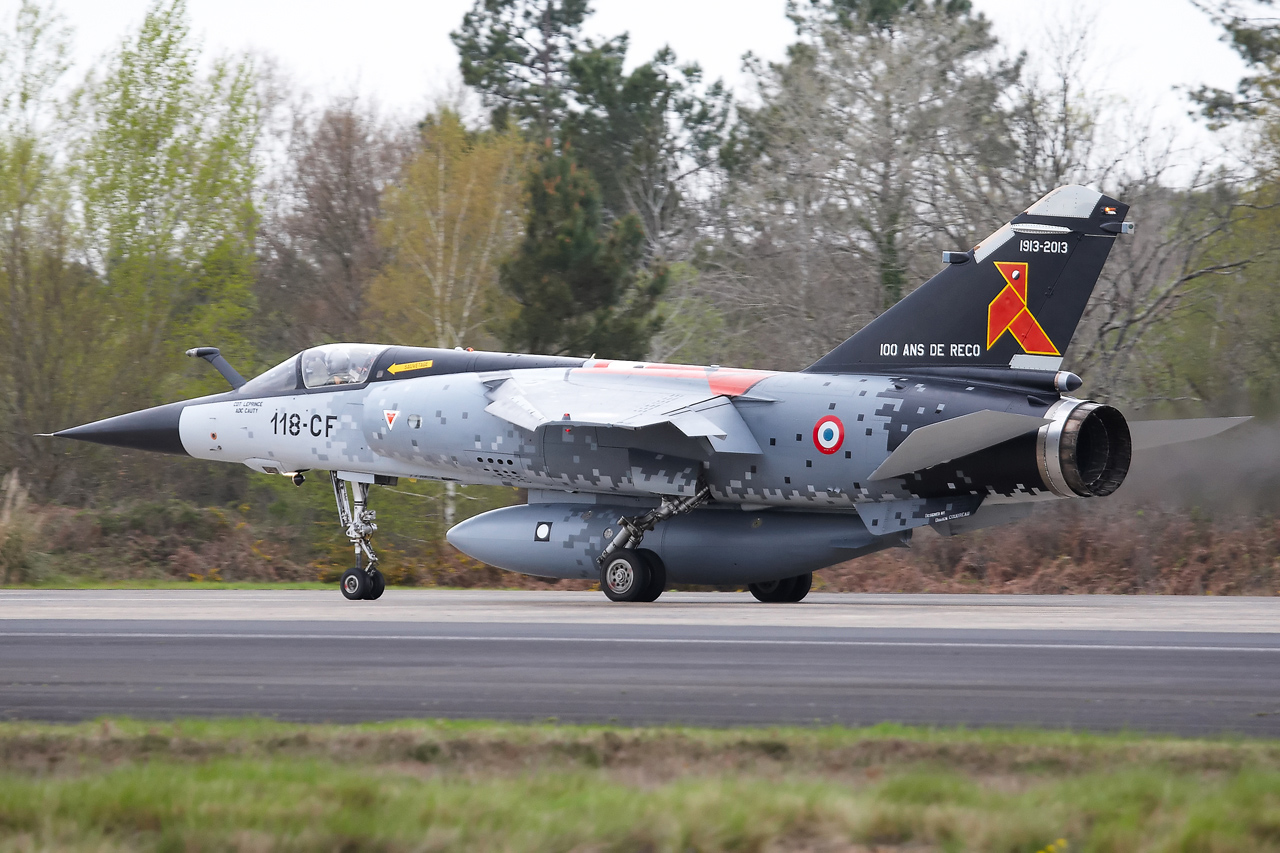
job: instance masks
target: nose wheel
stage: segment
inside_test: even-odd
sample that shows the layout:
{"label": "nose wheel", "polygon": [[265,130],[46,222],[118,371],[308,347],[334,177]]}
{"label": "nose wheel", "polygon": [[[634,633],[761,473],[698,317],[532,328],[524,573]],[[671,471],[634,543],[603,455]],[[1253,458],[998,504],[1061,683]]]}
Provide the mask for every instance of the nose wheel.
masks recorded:
{"label": "nose wheel", "polygon": [[365,569],[357,567],[348,570],[342,575],[340,586],[343,596],[349,600],[377,600],[385,590],[385,578],[377,568]]}
{"label": "nose wheel", "polygon": [[371,546],[371,535],[377,531],[376,512],[368,509],[369,483],[353,483],[354,495],[349,499],[346,480],[340,479],[334,471],[331,477],[340,523],[352,543],[356,558],[356,566],[343,574],[340,581],[341,593],[349,600],[377,600],[385,590],[385,579],[377,567],[378,558]]}
{"label": "nose wheel", "polygon": [[385,589],[386,583],[383,575],[377,568],[371,568],[368,573],[370,578],[370,588],[366,597],[367,600],[375,600],[381,597]]}
{"label": "nose wheel", "polygon": [[341,578],[340,585],[343,596],[349,600],[363,600],[371,585],[370,580],[363,570],[356,568],[345,571]]}

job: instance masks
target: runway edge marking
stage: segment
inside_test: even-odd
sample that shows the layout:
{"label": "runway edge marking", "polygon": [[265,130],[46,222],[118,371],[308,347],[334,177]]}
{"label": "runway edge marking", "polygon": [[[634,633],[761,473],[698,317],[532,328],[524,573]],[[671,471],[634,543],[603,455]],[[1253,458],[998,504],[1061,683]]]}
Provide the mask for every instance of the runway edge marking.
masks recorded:
{"label": "runway edge marking", "polygon": [[1280,646],[1230,646],[1142,645],[1066,643],[1005,643],[950,641],[889,641],[778,639],[652,638],[548,637],[525,636],[495,637],[455,635],[272,634],[256,633],[245,634],[117,632],[0,632],[0,638],[127,639],[266,640],[411,641],[433,642],[610,643],[681,645],[735,645],[929,648],[986,649],[1016,649],[1096,651],[1239,652],[1280,653]]}

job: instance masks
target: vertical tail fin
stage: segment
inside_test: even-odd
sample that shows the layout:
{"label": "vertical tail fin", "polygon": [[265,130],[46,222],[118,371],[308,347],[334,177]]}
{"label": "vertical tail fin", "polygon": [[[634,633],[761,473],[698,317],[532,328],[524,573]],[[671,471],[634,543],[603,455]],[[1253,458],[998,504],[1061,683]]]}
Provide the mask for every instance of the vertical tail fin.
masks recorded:
{"label": "vertical tail fin", "polygon": [[810,372],[833,373],[939,367],[1002,367],[1057,370],[1105,263],[1116,234],[1132,232],[1132,225],[1124,222],[1128,206],[1087,187],[1069,185],[1055,189],[966,253],[947,253],[947,267],[806,370]]}

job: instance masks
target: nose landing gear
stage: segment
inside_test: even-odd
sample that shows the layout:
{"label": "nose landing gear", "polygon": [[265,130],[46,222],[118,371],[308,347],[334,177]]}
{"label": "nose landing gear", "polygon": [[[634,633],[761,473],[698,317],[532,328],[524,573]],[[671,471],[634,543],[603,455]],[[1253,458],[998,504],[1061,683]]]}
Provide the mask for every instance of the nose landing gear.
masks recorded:
{"label": "nose landing gear", "polygon": [[385,579],[377,567],[378,558],[371,546],[371,535],[377,531],[376,512],[367,508],[370,483],[352,483],[355,488],[353,500],[348,499],[347,481],[340,479],[336,472],[331,472],[331,477],[340,523],[353,545],[357,565],[343,574],[340,583],[342,594],[349,600],[377,600],[385,591]]}
{"label": "nose landing gear", "polygon": [[375,568],[364,569],[358,566],[346,571],[342,576],[340,583],[342,594],[349,600],[375,600],[380,597],[385,590],[385,580],[381,572]]}

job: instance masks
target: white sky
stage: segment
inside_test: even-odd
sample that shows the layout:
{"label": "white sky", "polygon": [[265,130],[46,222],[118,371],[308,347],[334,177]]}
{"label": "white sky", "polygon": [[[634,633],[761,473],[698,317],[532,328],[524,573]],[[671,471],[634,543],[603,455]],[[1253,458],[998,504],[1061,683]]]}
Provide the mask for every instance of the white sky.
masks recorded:
{"label": "white sky", "polygon": [[[388,110],[417,113],[457,82],[456,55],[447,34],[459,24],[470,0],[188,0],[194,29],[212,52],[252,50],[274,56],[298,83],[318,94],[359,92],[373,95]],[[1043,56],[1045,34],[1083,20],[1093,22],[1096,39],[1092,68],[1096,81],[1110,91],[1154,112],[1158,124],[1167,125],[1207,154],[1218,144],[1187,117],[1188,103],[1173,88],[1208,83],[1230,89],[1244,69],[1204,15],[1182,0],[976,0],[974,5],[992,20],[997,34],[1011,51],[1027,49],[1033,60]],[[632,34],[632,58],[645,59],[665,43],[673,47],[680,58],[698,60],[711,78],[722,77],[736,86],[742,86],[741,57],[747,50],[767,59],[780,59],[795,34],[780,0],[597,0],[587,29],[594,35]],[[57,0],[57,6],[75,29],[77,70],[81,74],[140,22],[149,0]],[[0,0],[0,8],[10,20],[17,0]]]}

